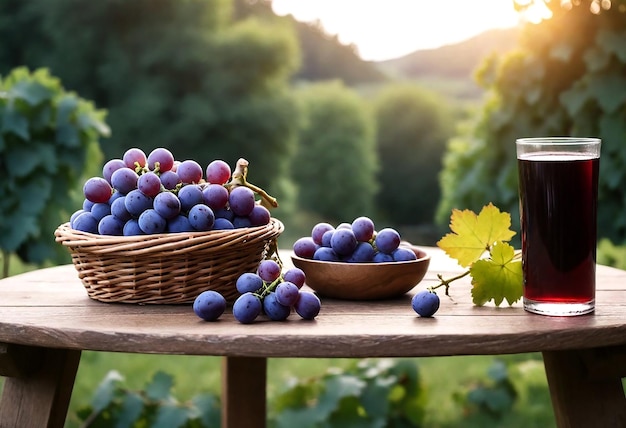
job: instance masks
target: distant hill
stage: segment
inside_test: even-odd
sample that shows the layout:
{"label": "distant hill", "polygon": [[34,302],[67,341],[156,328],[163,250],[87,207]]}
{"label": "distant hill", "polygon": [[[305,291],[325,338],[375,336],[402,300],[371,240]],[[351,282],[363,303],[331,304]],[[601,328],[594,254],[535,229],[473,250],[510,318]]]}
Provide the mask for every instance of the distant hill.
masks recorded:
{"label": "distant hill", "polygon": [[420,50],[399,58],[377,62],[379,68],[391,76],[411,79],[429,77],[459,79],[470,78],[475,70],[485,57],[493,53],[502,53],[510,51],[516,47],[519,35],[519,28],[511,28],[507,29],[496,29],[487,31],[464,41],[434,49]]}

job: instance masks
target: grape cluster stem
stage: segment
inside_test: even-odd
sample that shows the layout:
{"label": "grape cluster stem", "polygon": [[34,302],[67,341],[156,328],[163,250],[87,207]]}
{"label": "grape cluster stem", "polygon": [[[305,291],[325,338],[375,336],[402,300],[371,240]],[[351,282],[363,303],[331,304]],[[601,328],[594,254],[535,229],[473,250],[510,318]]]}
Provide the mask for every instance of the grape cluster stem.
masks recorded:
{"label": "grape cluster stem", "polygon": [[232,174],[230,182],[225,185],[230,191],[230,188],[238,186],[244,186],[249,188],[256,193],[262,198],[261,203],[263,205],[267,208],[274,208],[278,207],[278,203],[276,199],[268,194],[265,190],[247,181],[248,166],[249,162],[245,159],[241,158],[237,161],[235,169]]}

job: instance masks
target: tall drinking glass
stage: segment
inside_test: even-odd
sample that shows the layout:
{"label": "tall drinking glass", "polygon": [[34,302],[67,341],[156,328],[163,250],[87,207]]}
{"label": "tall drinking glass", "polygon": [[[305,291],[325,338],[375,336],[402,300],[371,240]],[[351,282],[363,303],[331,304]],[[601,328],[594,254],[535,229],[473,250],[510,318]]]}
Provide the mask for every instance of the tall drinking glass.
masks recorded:
{"label": "tall drinking glass", "polygon": [[597,138],[547,137],[543,138],[523,138],[516,140],[519,181],[519,192],[522,250],[523,281],[524,285],[523,298],[524,309],[533,313],[556,316],[582,315],[593,312],[595,307],[595,278],[597,235],[597,199],[601,140]]}

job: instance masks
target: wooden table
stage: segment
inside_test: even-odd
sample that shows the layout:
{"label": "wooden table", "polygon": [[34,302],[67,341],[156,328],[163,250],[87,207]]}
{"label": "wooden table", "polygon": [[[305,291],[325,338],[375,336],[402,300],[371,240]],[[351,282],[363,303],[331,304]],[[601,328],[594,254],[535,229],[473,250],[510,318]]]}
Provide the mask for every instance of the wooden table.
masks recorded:
{"label": "wooden table", "polygon": [[[558,427],[626,427],[626,403],[621,378],[626,375],[626,271],[598,266],[597,308],[595,314],[576,317],[548,317],[526,313],[518,303],[511,307],[474,307],[471,302],[468,277],[452,284],[450,300],[443,295],[440,311],[431,319],[417,317],[410,305],[411,294],[435,283],[437,272],[449,277],[460,268],[439,249],[425,248],[432,256],[429,272],[423,282],[402,298],[389,301],[363,302],[336,301],[322,298],[322,311],[315,321],[305,321],[294,315],[284,322],[259,321],[251,325],[240,325],[228,312],[210,326],[195,316],[189,304],[172,306],[109,304],[90,300],[71,265],[44,269],[0,280],[0,375],[7,376],[0,404],[0,427],[63,427],[82,350],[155,354],[179,354],[223,356],[222,422],[224,427],[259,427],[265,419],[266,359],[272,357],[336,357],[340,358],[478,355],[542,352]],[[282,257],[286,262],[290,256],[286,253]]]}

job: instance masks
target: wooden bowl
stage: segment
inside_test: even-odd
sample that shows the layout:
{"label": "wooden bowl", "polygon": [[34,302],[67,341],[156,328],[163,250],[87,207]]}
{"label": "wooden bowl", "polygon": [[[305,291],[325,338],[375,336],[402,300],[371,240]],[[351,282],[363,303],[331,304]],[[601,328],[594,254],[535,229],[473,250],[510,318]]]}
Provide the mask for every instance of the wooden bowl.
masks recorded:
{"label": "wooden bowl", "polygon": [[430,261],[430,256],[420,249],[414,246],[408,246],[415,252],[418,259],[413,261],[378,263],[360,263],[330,262],[306,259],[292,255],[292,261],[294,265],[304,271],[306,278],[306,284],[321,296],[347,300],[368,300],[387,299],[401,296],[417,285],[425,277]]}

